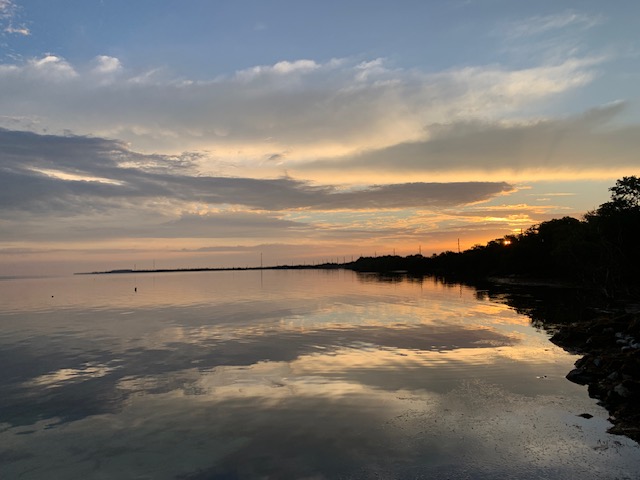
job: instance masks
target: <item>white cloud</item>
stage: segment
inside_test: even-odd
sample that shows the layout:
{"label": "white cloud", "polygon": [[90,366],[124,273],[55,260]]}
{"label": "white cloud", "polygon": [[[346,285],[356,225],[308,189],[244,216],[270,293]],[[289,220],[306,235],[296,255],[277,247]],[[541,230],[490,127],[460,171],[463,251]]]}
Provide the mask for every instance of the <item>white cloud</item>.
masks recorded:
{"label": "white cloud", "polygon": [[11,0],[0,0],[0,18],[6,19],[7,18],[12,18],[15,13],[16,7],[15,3]]}
{"label": "white cloud", "polygon": [[355,66],[355,69],[360,71],[356,74],[355,79],[361,82],[365,82],[366,81],[373,76],[373,77],[383,75],[390,71],[385,67],[384,63],[384,59],[380,58],[370,61],[365,61]]}
{"label": "white cloud", "polygon": [[102,55],[95,58],[96,65],[93,70],[94,73],[103,74],[111,74],[122,70],[122,66],[119,59],[111,56]]}
{"label": "white cloud", "polygon": [[606,52],[610,56],[619,56],[620,48],[600,43],[592,43],[591,40],[598,37],[598,31],[606,22],[604,16],[596,14],[587,14],[576,11],[567,10],[549,15],[539,15],[513,21],[499,21],[497,27],[493,30],[492,35],[501,41],[501,52],[511,58],[513,62],[520,63],[523,59],[530,64],[558,64],[569,58],[579,57],[587,52],[591,55],[598,55],[594,52]]}
{"label": "white cloud", "polygon": [[505,30],[508,36],[517,38],[522,37],[527,37],[547,34],[551,32],[571,28],[585,29],[590,28],[602,22],[602,17],[589,15],[572,11],[567,11],[557,14],[541,16],[534,16],[513,24]]}
{"label": "white cloud", "polygon": [[317,70],[321,66],[314,61],[302,59],[293,62],[283,61],[277,63],[272,66],[257,66],[236,72],[235,77],[243,81],[251,81],[261,77],[272,76],[279,76],[291,74],[303,74]]}
{"label": "white cloud", "polygon": [[78,77],[76,70],[64,59],[54,55],[49,54],[41,58],[29,60],[24,68],[20,71],[14,71],[22,73],[21,77],[42,82],[42,86],[44,87],[51,82],[58,82],[67,81]]}
{"label": "white cloud", "polygon": [[16,27],[12,25],[8,26],[3,30],[7,33],[23,35],[24,36],[28,36],[31,34],[29,29],[24,26]]}
{"label": "white cloud", "polygon": [[25,36],[29,36],[30,32],[28,28],[22,24],[16,25],[14,23],[18,18],[19,9],[16,3],[11,0],[0,0],[0,27],[5,33],[12,34],[16,34]]}
{"label": "white cloud", "polygon": [[[117,57],[98,56],[92,69],[74,66],[58,56],[48,55],[20,64],[0,65],[0,89],[15,93],[0,97],[0,108],[6,117],[38,119],[38,127],[53,132],[71,131],[75,133],[117,138],[129,142],[138,150],[157,151],[209,150],[216,159],[244,168],[264,169],[263,175],[281,174],[283,168],[320,157],[333,157],[425,139],[424,125],[472,119],[494,120],[512,116],[525,116],[528,108],[538,109],[557,95],[589,83],[601,59],[569,58],[559,63],[513,70],[498,66],[464,68],[429,74],[414,70],[388,69],[381,58],[366,63],[342,59],[319,63],[311,60],[285,61],[269,66],[261,66],[209,81],[170,78],[165,71],[132,72],[125,69]],[[288,152],[283,166],[262,161],[276,152]],[[108,76],[108,82],[96,81],[96,75]]]}

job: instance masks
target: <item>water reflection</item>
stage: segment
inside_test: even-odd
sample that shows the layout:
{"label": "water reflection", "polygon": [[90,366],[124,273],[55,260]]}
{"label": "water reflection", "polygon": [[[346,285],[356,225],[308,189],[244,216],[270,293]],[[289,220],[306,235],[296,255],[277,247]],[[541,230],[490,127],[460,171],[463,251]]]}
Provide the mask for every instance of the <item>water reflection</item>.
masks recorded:
{"label": "water reflection", "polygon": [[[6,309],[0,316],[0,361],[12,367],[0,371],[0,442],[4,445],[0,465],[1,478],[263,478],[369,478],[373,477],[538,478],[542,477],[631,478],[640,466],[638,450],[630,440],[606,434],[606,414],[585,395],[584,389],[563,379],[575,359],[548,342],[546,334],[531,328],[529,319],[516,311],[505,294],[427,279],[361,276],[345,272],[292,271],[288,272],[219,272],[132,277],[124,276],[15,281],[1,293]],[[585,412],[595,415],[590,421],[576,415]]]}

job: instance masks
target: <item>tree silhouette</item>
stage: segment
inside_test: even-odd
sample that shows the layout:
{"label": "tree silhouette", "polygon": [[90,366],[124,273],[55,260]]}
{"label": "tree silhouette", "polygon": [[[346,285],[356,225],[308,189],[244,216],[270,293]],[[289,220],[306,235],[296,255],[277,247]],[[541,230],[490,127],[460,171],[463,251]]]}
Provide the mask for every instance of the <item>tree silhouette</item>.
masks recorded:
{"label": "tree silhouette", "polygon": [[640,179],[634,176],[624,177],[621,179],[616,181],[616,185],[609,189],[612,193],[612,203],[616,205],[618,209],[625,210],[631,210],[640,208]]}
{"label": "tree silhouette", "polygon": [[603,204],[595,211],[587,215],[588,218],[593,215],[600,216],[609,216],[621,213],[628,213],[640,210],[640,180],[634,175],[629,177],[624,177],[616,181],[616,185],[608,189],[612,192],[610,201]]}
{"label": "tree silhouette", "polygon": [[485,245],[476,245],[470,249],[460,253],[450,251],[429,257],[415,256],[406,258],[394,256],[371,258],[361,258],[350,267],[359,271],[390,272],[400,270],[412,273],[460,277],[471,279],[511,275],[568,281],[601,292],[607,299],[640,291],[640,247],[640,180],[635,175],[616,180],[616,185],[610,188],[611,200],[601,205],[597,210],[587,213],[583,220],[567,217],[547,221],[531,227],[519,235],[508,235],[500,239],[491,240]]}

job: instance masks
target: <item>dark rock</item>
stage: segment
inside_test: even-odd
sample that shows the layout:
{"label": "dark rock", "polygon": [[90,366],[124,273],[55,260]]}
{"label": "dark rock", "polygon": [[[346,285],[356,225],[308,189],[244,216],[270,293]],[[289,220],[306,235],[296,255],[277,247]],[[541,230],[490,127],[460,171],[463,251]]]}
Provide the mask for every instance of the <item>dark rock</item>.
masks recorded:
{"label": "dark rock", "polygon": [[635,397],[640,398],[640,381],[636,379],[626,379],[628,380],[623,380],[622,384],[624,387],[629,393],[631,397]]}
{"label": "dark rock", "polygon": [[613,388],[613,392],[623,398],[628,398],[631,396],[631,392],[621,383],[619,384],[618,384]]}
{"label": "dark rock", "polygon": [[608,410],[613,427],[609,430],[611,433],[625,435],[640,443],[640,341],[640,311],[631,313],[600,312],[598,317],[562,326],[551,338],[552,342],[570,352],[584,355],[575,364],[576,368],[567,374],[566,378],[575,383],[588,386],[588,392],[591,397],[598,399],[598,403]]}
{"label": "dark rock", "polygon": [[588,392],[590,397],[598,399],[603,400],[607,398],[609,394],[609,390],[605,385],[599,382],[588,383]]}
{"label": "dark rock", "polygon": [[629,351],[630,355],[628,355],[620,369],[622,374],[628,375],[634,378],[640,379],[640,359],[634,352],[630,352]]}
{"label": "dark rock", "polygon": [[592,373],[589,372],[582,368],[575,368],[566,375],[567,379],[575,383],[582,385],[586,385],[595,381],[599,378]]}
{"label": "dark rock", "polygon": [[605,348],[600,355],[602,362],[597,367],[592,355],[585,356],[580,363],[583,370],[597,378],[594,382],[588,382],[588,390],[591,397],[599,399],[601,405],[608,409],[611,414],[610,420],[614,425],[609,431],[611,433],[624,435],[640,442],[640,353],[634,350],[622,352],[620,348],[614,344],[608,348]]}
{"label": "dark rock", "polygon": [[552,342],[574,353],[580,353],[583,349],[582,347],[590,337],[589,333],[571,324],[560,328],[550,339]]}

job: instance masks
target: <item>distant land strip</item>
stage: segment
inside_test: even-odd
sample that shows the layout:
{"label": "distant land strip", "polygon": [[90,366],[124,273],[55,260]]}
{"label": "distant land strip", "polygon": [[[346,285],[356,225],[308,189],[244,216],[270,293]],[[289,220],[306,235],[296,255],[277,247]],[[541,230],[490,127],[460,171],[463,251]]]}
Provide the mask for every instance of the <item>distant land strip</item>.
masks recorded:
{"label": "distant land strip", "polygon": [[333,263],[329,263],[314,265],[284,265],[257,267],[207,267],[185,268],[144,269],[118,269],[106,271],[80,272],[74,273],[74,275],[96,275],[113,274],[164,273],[187,272],[225,271],[246,271],[269,270],[304,269],[329,269],[350,268],[354,262],[342,263],[344,264]]}

